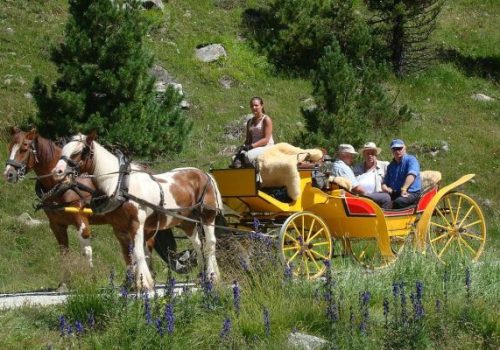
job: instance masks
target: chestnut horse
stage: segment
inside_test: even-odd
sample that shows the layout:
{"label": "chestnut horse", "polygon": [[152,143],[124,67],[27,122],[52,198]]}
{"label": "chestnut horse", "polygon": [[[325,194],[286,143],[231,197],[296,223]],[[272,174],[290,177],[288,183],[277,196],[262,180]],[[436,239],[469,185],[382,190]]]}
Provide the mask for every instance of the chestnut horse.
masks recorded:
{"label": "chestnut horse", "polygon": [[[219,277],[219,273],[215,253],[216,240],[214,232],[216,215],[222,210],[222,199],[215,181],[212,176],[196,168],[185,168],[175,169],[169,172],[153,175],[143,171],[132,163],[128,171],[129,175],[128,191],[123,194],[132,208],[129,213],[132,218],[128,223],[128,231],[134,238],[133,255],[136,269],[135,274],[137,288],[152,289],[154,282],[145,260],[143,229],[169,228],[177,225],[184,231],[192,243],[197,255],[198,265],[204,267],[206,274],[215,280]],[[61,157],[53,171],[54,177],[59,180],[63,180],[69,168],[78,166],[81,172],[86,172],[93,175],[92,179],[97,188],[110,197],[117,191],[118,187],[120,167],[119,158],[95,141],[95,133],[87,136],[80,134],[73,137],[63,148]],[[198,224],[202,224],[205,237],[203,248],[198,231]]]}
{"label": "chestnut horse", "polygon": [[[126,203],[116,210],[108,214],[88,216],[80,212],[72,213],[67,212],[57,207],[62,205],[82,208],[89,203],[91,193],[97,189],[89,178],[78,177],[77,182],[81,187],[85,186],[83,190],[76,186],[64,191],[57,191],[54,196],[50,198],[51,203],[43,208],[49,220],[50,227],[59,245],[61,253],[65,253],[68,249],[68,226],[74,226],[77,230],[82,253],[87,257],[90,266],[92,266],[92,249],[90,243],[90,231],[89,224],[108,224],[112,225],[115,236],[119,240],[123,256],[128,267],[132,264],[129,250],[132,242],[127,230],[128,226],[128,215],[130,204]],[[53,178],[51,172],[60,158],[62,149],[53,142],[38,135],[35,129],[25,132],[14,126],[11,130],[11,140],[9,146],[9,155],[4,174],[5,179],[9,182],[16,183],[29,171],[33,169],[39,178],[39,185],[43,193],[50,193],[58,183]],[[168,239],[162,242],[163,246],[169,248],[174,245],[172,232],[162,234]],[[152,250],[155,241],[152,236],[156,231],[150,231],[145,234],[148,239],[148,253]],[[163,259],[168,255],[160,253]]]}

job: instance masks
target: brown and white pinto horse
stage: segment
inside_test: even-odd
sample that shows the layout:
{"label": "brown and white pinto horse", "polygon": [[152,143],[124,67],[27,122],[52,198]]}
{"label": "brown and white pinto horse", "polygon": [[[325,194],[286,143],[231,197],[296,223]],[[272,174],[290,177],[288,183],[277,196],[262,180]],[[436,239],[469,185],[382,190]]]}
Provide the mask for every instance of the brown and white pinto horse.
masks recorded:
{"label": "brown and white pinto horse", "polygon": [[[144,288],[151,291],[154,282],[145,260],[143,229],[171,228],[176,225],[183,230],[191,241],[197,254],[198,265],[204,267],[206,274],[215,280],[219,277],[219,273],[215,253],[216,242],[214,226],[216,216],[222,209],[222,199],[215,181],[212,176],[196,168],[180,168],[162,174],[152,175],[143,171],[132,163],[129,178],[128,196],[131,207],[129,214],[131,218],[128,223],[128,231],[134,238],[133,254],[136,265],[135,275],[137,288]],[[86,172],[93,175],[93,182],[100,191],[111,197],[117,190],[120,166],[118,158],[94,140],[95,134],[87,135],[77,134],[63,147],[62,156],[53,171],[54,177],[59,180],[63,179],[69,167],[68,163],[77,164],[82,172]],[[197,227],[198,223],[203,225],[205,237],[203,248]],[[192,219],[185,220],[181,217]]]}
{"label": "brown and white pinto horse", "polygon": [[[35,129],[25,132],[14,126],[11,130],[11,138],[9,146],[9,156],[4,173],[4,177],[8,182],[15,183],[19,181],[24,174],[33,169],[39,177],[40,184],[44,192],[48,192],[58,184],[53,178],[51,172],[60,158],[62,149],[53,142],[40,136]],[[68,226],[74,226],[77,230],[82,253],[87,257],[90,266],[92,266],[92,249],[90,243],[90,229],[89,224],[110,224],[113,228],[114,234],[120,243],[122,254],[127,266],[131,266],[131,259],[129,249],[131,245],[131,238],[127,232],[130,218],[128,214],[131,204],[125,203],[122,207],[108,214],[88,216],[78,212],[73,213],[45,208],[44,210],[49,220],[50,227],[59,245],[61,253],[68,251]],[[79,195],[74,190],[70,189],[50,199],[52,203],[81,208],[90,202],[91,192],[81,190]],[[82,184],[91,191],[95,191],[95,186],[89,178],[77,177],[77,182]],[[152,249],[154,244],[153,235],[155,231],[148,231],[146,235],[149,253]],[[171,232],[163,234],[171,235]]]}

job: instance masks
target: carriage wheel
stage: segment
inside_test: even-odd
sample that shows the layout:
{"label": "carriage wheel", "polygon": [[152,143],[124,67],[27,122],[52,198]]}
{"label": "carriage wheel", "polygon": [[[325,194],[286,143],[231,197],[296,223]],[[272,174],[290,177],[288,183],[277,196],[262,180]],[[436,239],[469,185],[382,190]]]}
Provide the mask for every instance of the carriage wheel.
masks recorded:
{"label": "carriage wheel", "polygon": [[483,251],[486,240],[486,227],[484,217],[481,210],[476,202],[471,198],[464,194],[455,192],[444,195],[436,206],[434,212],[429,221],[428,230],[428,241],[436,257],[443,262],[451,260],[455,255],[475,261],[479,258]]}
{"label": "carriage wheel", "polygon": [[356,261],[366,268],[371,269],[380,269],[388,266],[396,261],[399,254],[403,251],[405,243],[409,236],[392,236],[390,239],[390,245],[395,257],[384,257],[381,253],[376,238],[346,238],[346,247],[349,251],[354,259]]}
{"label": "carriage wheel", "polygon": [[322,276],[326,269],[324,261],[331,259],[333,247],[330,233],[326,224],[320,217],[312,213],[306,212],[299,212],[293,214],[286,220],[281,228],[279,238],[282,259],[285,264],[290,267],[294,275],[304,277],[308,279],[314,279]]}

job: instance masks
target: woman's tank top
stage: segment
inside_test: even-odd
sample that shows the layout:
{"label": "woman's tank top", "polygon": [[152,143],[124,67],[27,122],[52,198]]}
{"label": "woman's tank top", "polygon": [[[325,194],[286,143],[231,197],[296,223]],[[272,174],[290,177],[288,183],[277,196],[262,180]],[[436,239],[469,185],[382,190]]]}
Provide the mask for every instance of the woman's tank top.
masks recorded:
{"label": "woman's tank top", "polygon": [[[249,127],[248,127],[251,137],[251,142],[254,143],[264,138],[264,130],[263,123],[264,119],[268,117],[267,115],[264,115],[256,125],[252,125],[252,119],[249,120]],[[268,142],[265,146],[270,145],[274,145],[274,142],[272,134]]]}

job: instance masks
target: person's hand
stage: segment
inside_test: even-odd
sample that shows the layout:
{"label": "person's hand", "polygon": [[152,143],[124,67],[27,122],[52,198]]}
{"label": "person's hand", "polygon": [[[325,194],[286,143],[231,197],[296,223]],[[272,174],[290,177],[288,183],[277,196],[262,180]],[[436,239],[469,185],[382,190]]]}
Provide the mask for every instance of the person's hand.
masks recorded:
{"label": "person's hand", "polygon": [[252,149],[252,146],[248,144],[245,144],[241,146],[241,150],[246,151],[248,151]]}
{"label": "person's hand", "polygon": [[407,189],[402,188],[401,191],[401,196],[404,197],[408,197],[409,195],[407,191]]}
{"label": "person's hand", "polygon": [[389,187],[385,185],[383,185],[382,188],[382,192],[385,192],[389,194],[392,194],[393,191],[392,188]]}

